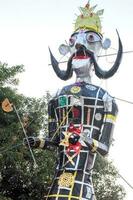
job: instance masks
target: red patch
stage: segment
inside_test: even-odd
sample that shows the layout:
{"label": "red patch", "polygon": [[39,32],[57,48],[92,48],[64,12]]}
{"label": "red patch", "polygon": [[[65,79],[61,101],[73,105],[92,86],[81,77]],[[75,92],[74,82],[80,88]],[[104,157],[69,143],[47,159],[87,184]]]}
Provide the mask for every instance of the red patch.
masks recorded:
{"label": "red patch", "polygon": [[73,59],[87,59],[91,57],[84,55],[76,55],[78,56],[74,56]]}

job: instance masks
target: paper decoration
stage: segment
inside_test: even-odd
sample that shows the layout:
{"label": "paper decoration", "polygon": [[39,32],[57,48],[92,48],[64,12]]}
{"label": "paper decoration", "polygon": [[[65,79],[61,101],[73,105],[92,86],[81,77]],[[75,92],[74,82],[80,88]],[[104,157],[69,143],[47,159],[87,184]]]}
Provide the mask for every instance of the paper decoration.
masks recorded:
{"label": "paper decoration", "polygon": [[10,103],[7,97],[2,103],[2,108],[5,112],[9,112],[13,111],[13,106],[12,108],[13,104]]}
{"label": "paper decoration", "polygon": [[96,12],[94,12],[94,11],[97,6],[98,5],[96,5],[92,7],[91,8],[89,3],[90,2],[88,2],[85,7],[80,7],[79,10],[80,8],[81,15],[78,16],[75,23],[75,28],[74,26],[75,31],[79,30],[80,29],[88,29],[96,32],[101,33],[101,21],[99,16],[101,16],[102,15],[104,11],[103,9],[99,10]]}
{"label": "paper decoration", "polygon": [[67,103],[67,98],[65,96],[61,96],[60,98],[59,96],[59,106],[65,106]]}

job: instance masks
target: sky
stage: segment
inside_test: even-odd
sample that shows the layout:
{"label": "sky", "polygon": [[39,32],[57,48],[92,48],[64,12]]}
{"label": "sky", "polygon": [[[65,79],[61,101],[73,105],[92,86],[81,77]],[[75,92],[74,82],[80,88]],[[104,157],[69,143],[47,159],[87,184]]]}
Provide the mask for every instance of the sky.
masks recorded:
{"label": "sky", "polygon": [[[18,64],[23,64],[25,67],[25,72],[19,76],[20,79],[19,92],[27,96],[41,97],[48,91],[54,93],[65,85],[75,82],[75,77],[74,77],[68,81],[63,81],[58,79],[49,64],[50,62],[48,47],[50,47],[55,56],[60,60],[61,56],[59,56],[58,49],[59,45],[68,41],[70,36],[74,30],[74,26],[73,24],[76,18],[76,14],[79,15],[79,6],[84,6],[87,2],[87,0],[50,0],[46,1],[42,0],[0,0],[0,61],[3,63],[7,63],[11,66]],[[133,45],[133,21],[132,23],[133,15],[133,0],[128,0],[124,1],[116,0],[106,1],[108,0],[91,0],[92,5],[98,4],[97,9],[104,9],[104,13],[102,19],[102,24],[104,36],[110,38],[112,42],[112,47],[117,49],[117,42],[116,29],[118,30],[123,44],[124,51],[128,51],[133,50],[132,43]],[[114,145],[111,147],[108,159],[113,161],[119,172],[132,186],[133,184],[133,175],[132,171],[133,167],[133,157],[132,155],[133,147],[132,143],[133,139],[132,120],[133,110],[133,105],[116,99],[119,108],[119,112],[114,133]],[[133,53],[128,54],[124,53],[120,67],[117,73],[114,77],[106,81],[103,81],[102,86],[106,88],[112,96],[133,102],[133,94],[132,89],[133,81],[132,74],[133,74],[132,59]],[[122,180],[119,181],[123,184],[127,192],[126,200],[131,200],[133,197],[133,190],[128,187]],[[94,77],[94,84],[99,85],[100,81]]]}

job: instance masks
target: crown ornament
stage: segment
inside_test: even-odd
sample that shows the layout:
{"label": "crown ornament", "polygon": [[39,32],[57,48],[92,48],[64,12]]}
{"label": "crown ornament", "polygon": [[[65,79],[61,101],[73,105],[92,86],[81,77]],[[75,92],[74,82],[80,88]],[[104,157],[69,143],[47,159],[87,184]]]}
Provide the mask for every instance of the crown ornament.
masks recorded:
{"label": "crown ornament", "polygon": [[85,7],[80,7],[79,9],[81,13],[77,18],[75,24],[74,30],[76,31],[80,29],[88,29],[96,32],[101,33],[101,31],[102,29],[100,16],[103,15],[104,9],[99,10],[95,12],[94,11],[97,6],[98,5],[96,5],[92,7],[90,5],[90,0],[89,0],[87,4],[86,3]]}

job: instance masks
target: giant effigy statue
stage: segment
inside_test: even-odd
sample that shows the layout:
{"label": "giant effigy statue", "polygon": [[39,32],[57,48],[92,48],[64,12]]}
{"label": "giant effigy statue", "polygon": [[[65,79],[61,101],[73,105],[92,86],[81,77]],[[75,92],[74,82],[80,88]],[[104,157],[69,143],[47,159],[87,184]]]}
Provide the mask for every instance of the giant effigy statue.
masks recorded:
{"label": "giant effigy statue", "polygon": [[[76,82],[70,85],[63,87],[50,101],[48,107],[48,115],[49,119],[48,126],[49,138],[29,137],[28,141],[31,147],[53,150],[54,148],[58,148],[58,162],[55,175],[47,196],[43,199],[50,200],[94,200],[95,198],[94,190],[91,175],[97,153],[98,152],[103,156],[107,155],[110,147],[115,122],[118,111],[118,108],[113,97],[109,95],[107,91],[98,86],[92,84],[91,80],[92,72],[94,71],[97,77],[101,79],[107,79],[113,76],[116,72],[120,64],[122,56],[122,44],[118,33],[117,31],[118,39],[118,50],[116,59],[113,65],[108,71],[102,70],[98,63],[97,58],[100,50],[110,48],[110,40],[108,39],[103,40],[100,16],[103,14],[103,10],[99,10],[95,13],[96,6],[91,7],[89,1],[85,6],[80,8],[81,13],[76,20],[74,30],[69,40],[69,44],[60,46],[59,51],[64,55],[69,52],[71,55],[67,63],[66,71],[60,69],[58,61],[55,58],[50,49],[51,64],[57,76],[63,80],[67,80],[71,78],[74,72],[76,75]],[[25,139],[25,144],[28,142]]]}

